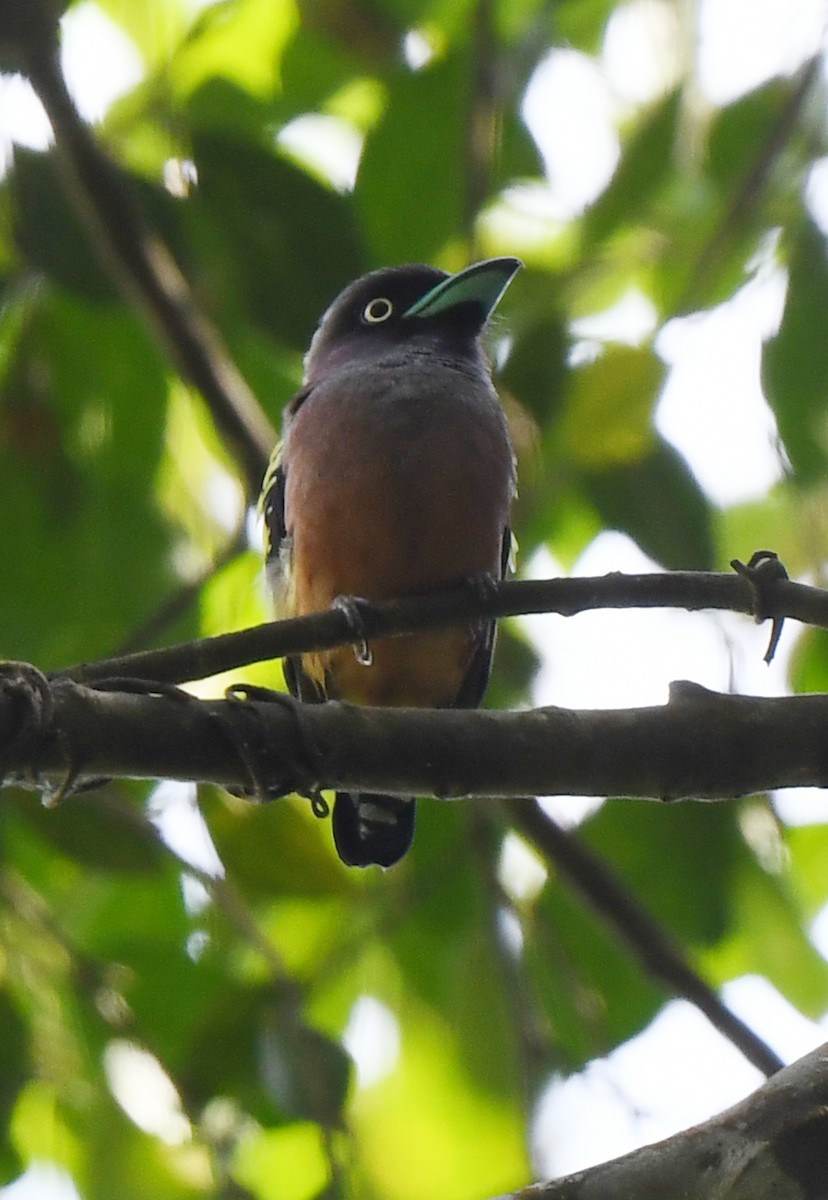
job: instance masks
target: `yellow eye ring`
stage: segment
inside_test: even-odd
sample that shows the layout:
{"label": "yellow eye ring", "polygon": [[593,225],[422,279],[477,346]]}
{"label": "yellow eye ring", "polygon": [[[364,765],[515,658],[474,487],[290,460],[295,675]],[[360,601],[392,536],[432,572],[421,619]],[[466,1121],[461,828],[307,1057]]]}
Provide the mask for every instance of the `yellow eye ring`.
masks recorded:
{"label": "yellow eye ring", "polygon": [[362,314],[363,321],[368,324],[380,324],[387,320],[393,313],[394,307],[391,301],[385,297],[378,297],[371,300],[365,307]]}

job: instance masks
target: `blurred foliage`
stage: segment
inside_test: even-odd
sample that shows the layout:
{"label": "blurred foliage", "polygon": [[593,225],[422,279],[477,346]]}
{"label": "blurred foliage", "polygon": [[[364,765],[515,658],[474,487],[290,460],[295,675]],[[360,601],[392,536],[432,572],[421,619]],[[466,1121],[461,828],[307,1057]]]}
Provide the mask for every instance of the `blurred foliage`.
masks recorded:
{"label": "blurred foliage", "polygon": [[[795,573],[822,578],[825,481],[828,470],[828,249],[806,201],[810,170],[827,149],[820,85],[780,77],[720,108],[698,103],[695,28],[678,28],[676,59],[687,66],[650,99],[615,112],[621,154],[613,177],[583,212],[562,219],[532,206],[544,181],[541,155],[521,117],[521,101],[537,65],[561,47],[600,66],[617,0],[217,0],[83,0],[66,17],[97,7],[131,39],[144,68],[142,81],[113,105],[96,131],[274,420],[301,377],[301,356],[320,312],[349,278],[382,264],[423,259],[453,270],[477,255],[520,253],[528,265],[505,299],[492,339],[522,467],[516,529],[524,563],[543,545],[569,566],[603,528],[623,531],[663,568],[718,568],[768,542]],[[190,864],[171,847],[206,844],[189,789],[112,784],[51,810],[9,791],[0,808],[0,1181],[45,1158],[69,1172],[83,1200],[209,1197],[473,1200],[530,1180],[529,1121],[541,1087],[641,1031],[666,1000],[662,991],[551,870],[530,890],[513,890],[499,873],[505,828],[468,806],[423,804],[417,842],[406,861],[386,876],[348,872],[332,853],[329,830],[293,800],[261,809],[206,789],[199,807],[226,876]],[[53,155],[16,147],[0,183],[0,653],[50,669],[116,652],[123,644],[157,644],[251,624],[265,616],[258,548],[235,545],[250,498],[201,401],[185,388],[117,291],[62,190]],[[810,1016],[826,1010],[828,977],[807,930],[828,896],[826,832],[817,826],[785,830],[766,802],[662,807],[611,800],[581,832],[715,983],[758,972]],[[653,421],[667,371],[656,335],[671,320],[721,304],[770,269],[789,272],[782,328],[767,344],[762,371],[788,467],[768,497],[719,511]],[[537,659],[516,630],[504,629],[490,703],[524,703]],[[584,333],[582,325],[635,292],[648,297],[654,326],[632,340]],[[828,690],[825,634],[811,631],[797,645],[792,686]],[[361,147],[353,189],[329,166],[331,146]],[[363,1067],[357,1077],[342,1044],[346,1029]],[[165,606],[188,586],[190,602]]]}

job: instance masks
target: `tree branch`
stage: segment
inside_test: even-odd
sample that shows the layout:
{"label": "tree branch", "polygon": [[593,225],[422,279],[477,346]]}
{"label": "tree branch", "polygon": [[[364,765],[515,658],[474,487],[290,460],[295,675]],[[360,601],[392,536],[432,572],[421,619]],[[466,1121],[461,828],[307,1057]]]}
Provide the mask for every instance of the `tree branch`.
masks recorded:
{"label": "tree branch", "polygon": [[[483,589],[466,584],[380,604],[359,606],[366,638],[393,636],[477,620],[537,613],[552,613],[567,617],[592,609],[663,608],[724,610],[752,614],[758,619],[789,617],[814,626],[828,627],[828,592],[781,578],[760,584],[741,574],[694,572],[635,574],[612,573],[605,576],[528,581],[508,580]],[[162,649],[72,666],[58,673],[60,677],[88,683],[107,678],[123,676],[166,683],[181,683],[289,655],[330,648],[353,640],[353,631],[345,611],[333,609],[311,616],[264,624],[250,629]]]}
{"label": "tree branch", "polygon": [[[542,794],[567,793],[714,797],[805,782],[828,782],[824,730],[828,715],[828,697],[806,696],[772,700],[718,695],[690,683],[673,685],[670,703],[662,708],[602,712],[541,709],[527,714],[362,708],[334,703],[306,706],[280,695],[274,702],[200,701],[174,689],[148,694],[93,690],[66,680],[52,683],[26,664],[6,664],[0,673],[0,767],[7,783],[38,787],[57,798],[72,787],[103,776],[192,779],[267,798],[294,790],[312,795],[319,788],[361,789],[450,798],[466,794],[512,796],[516,787]],[[542,815],[532,801],[509,800],[507,807],[514,823],[579,889],[599,914],[634,951],[646,969],[674,994],[689,998],[761,1071],[772,1072],[782,1064],[725,1006],[690,966],[669,937],[637,904],[610,871]]]}
{"label": "tree branch", "polygon": [[746,1099],[707,1122],[605,1164],[551,1182],[537,1184],[497,1198],[501,1200],[630,1200],[631,1196],[660,1200],[825,1200],[828,1175],[828,1043],[783,1070]]}
{"label": "tree branch", "polygon": [[774,122],[726,209],[723,218],[706,244],[702,246],[691,275],[674,309],[679,313],[686,311],[694,305],[701,284],[714,276],[732,243],[740,231],[744,230],[758,209],[773,172],[793,135],[801,128],[802,113],[822,73],[822,54],[817,54],[800,69],[798,80],[790,96]]}
{"label": "tree branch", "polygon": [[302,705],[276,693],[273,702],[199,701],[183,693],[145,694],[95,690],[58,680],[44,701],[42,676],[32,668],[8,663],[0,677],[0,765],[8,781],[55,788],[68,773],[77,781],[104,776],[190,780],[274,794],[320,787],[454,798],[470,795],[505,798],[520,794],[624,795],[633,797],[714,799],[790,786],[828,786],[828,696],[810,695],[771,699],[718,694],[688,682],[673,683],[667,705],[634,709],[577,711],[550,707],[527,712],[504,712],[368,708],[336,703]]}

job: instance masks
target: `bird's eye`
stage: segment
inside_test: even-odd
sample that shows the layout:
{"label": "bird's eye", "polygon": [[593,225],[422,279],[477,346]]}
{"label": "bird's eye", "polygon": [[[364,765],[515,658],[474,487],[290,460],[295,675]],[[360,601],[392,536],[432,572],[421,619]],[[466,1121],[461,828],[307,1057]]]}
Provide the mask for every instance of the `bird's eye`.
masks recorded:
{"label": "bird's eye", "polygon": [[380,324],[387,320],[392,314],[394,310],[394,306],[390,300],[384,297],[379,297],[371,300],[366,306],[363,311],[362,316],[363,321],[368,324]]}

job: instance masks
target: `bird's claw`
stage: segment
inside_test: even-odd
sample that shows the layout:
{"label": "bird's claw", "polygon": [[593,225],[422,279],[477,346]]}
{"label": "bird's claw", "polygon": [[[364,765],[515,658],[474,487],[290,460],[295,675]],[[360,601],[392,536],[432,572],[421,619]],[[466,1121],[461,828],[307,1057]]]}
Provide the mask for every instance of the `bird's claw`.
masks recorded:
{"label": "bird's claw", "polygon": [[[11,703],[14,720],[13,732],[7,748],[8,759],[33,757],[41,739],[51,727],[54,715],[54,700],[49,681],[38,669],[28,663],[9,661],[0,665],[0,692],[8,697]],[[3,764],[0,760],[0,784],[4,776]]]}
{"label": "bird's claw", "polygon": [[[303,705],[284,693],[254,685],[239,682],[226,689],[225,698],[230,704],[227,714],[219,717],[222,728],[233,744],[248,777],[249,785],[243,794],[252,795],[261,802],[270,801],[293,791],[309,797],[315,816],[326,816],[329,810],[326,802],[321,798],[319,784],[313,777],[311,738],[303,713]],[[277,704],[288,709],[295,722],[297,738],[289,754],[282,745],[278,758],[274,761],[274,747],[261,719],[251,701]]]}
{"label": "bird's claw", "polygon": [[372,607],[365,598],[351,595],[339,595],[333,601],[331,607],[344,615],[348,625],[348,632],[353,635],[353,645],[355,658],[359,665],[369,667],[373,664],[373,654],[367,640],[366,623]]}
{"label": "bird's claw", "polygon": [[746,579],[752,591],[754,619],[758,624],[771,616],[772,626],[768,647],[764,656],[764,662],[770,664],[776,652],[783,628],[784,617],[772,616],[771,594],[776,583],[789,578],[788,572],[774,551],[760,550],[753,553],[746,565],[737,559],[731,560],[731,565],[736,572]]}

